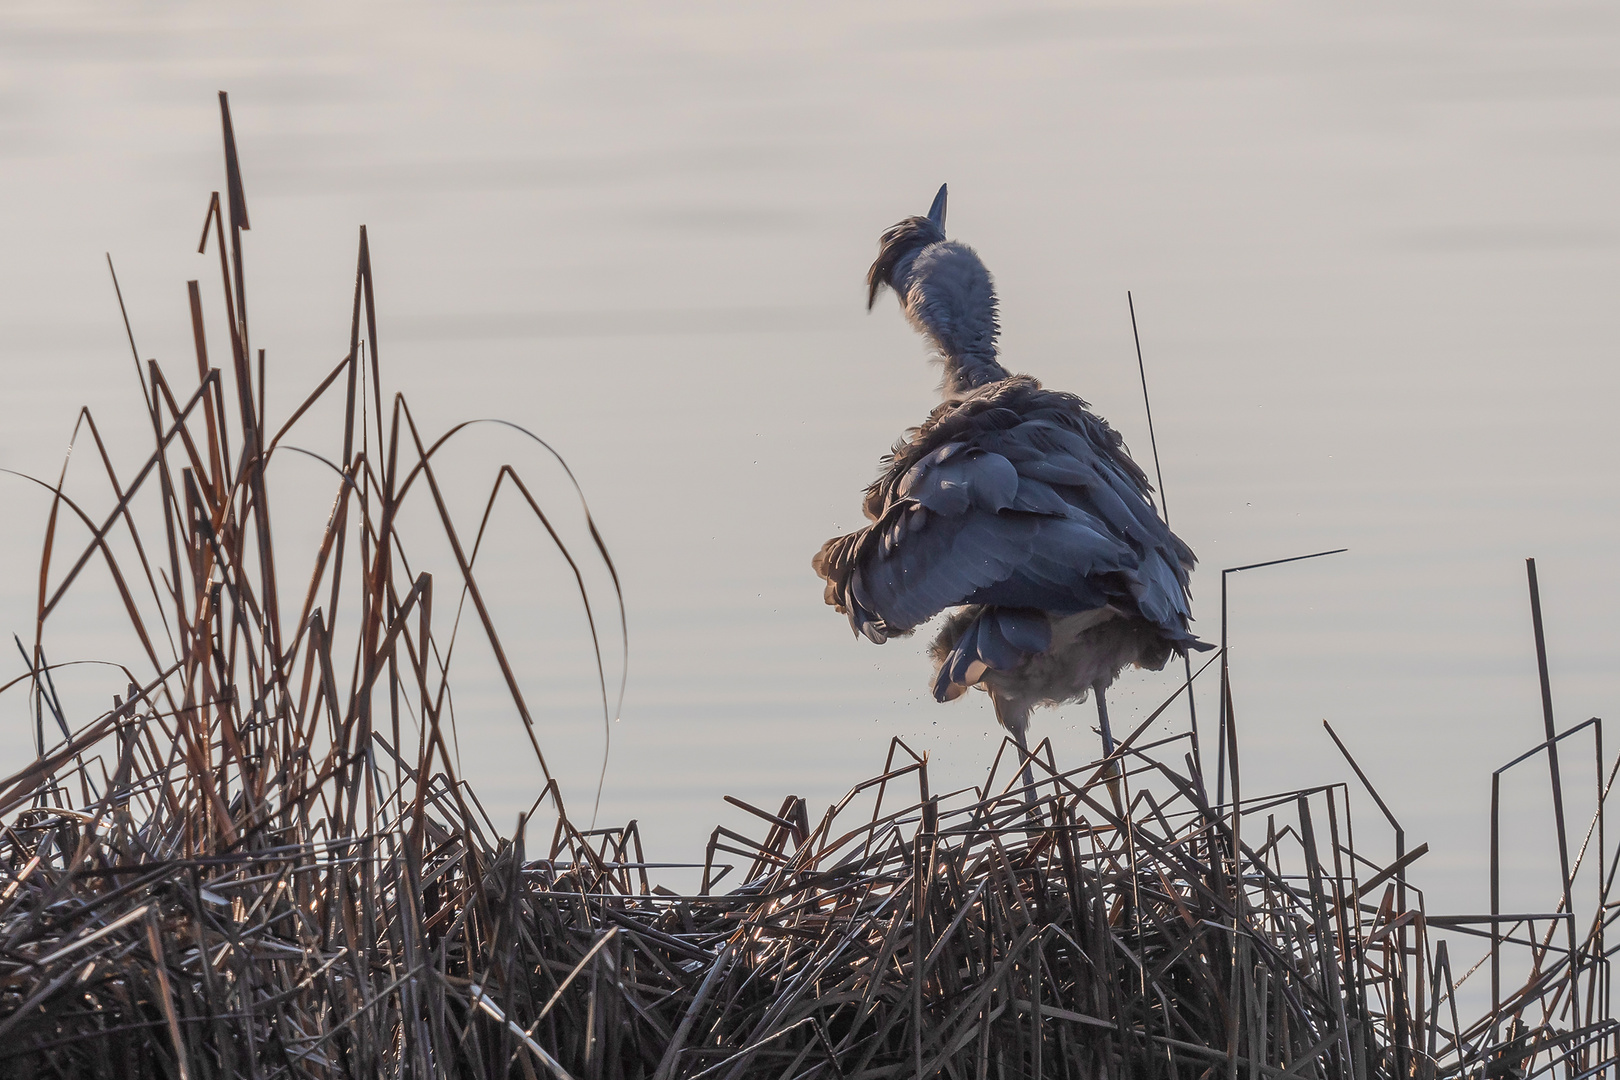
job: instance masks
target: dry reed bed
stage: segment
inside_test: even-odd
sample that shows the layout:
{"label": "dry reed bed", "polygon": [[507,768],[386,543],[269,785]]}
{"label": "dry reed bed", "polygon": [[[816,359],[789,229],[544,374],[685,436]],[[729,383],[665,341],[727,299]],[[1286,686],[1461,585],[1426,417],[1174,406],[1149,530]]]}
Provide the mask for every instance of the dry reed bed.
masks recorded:
{"label": "dry reed bed", "polygon": [[[896,739],[883,771],[817,820],[791,795],[774,813],[732,800],[759,820],[755,838],[716,828],[697,895],[677,895],[654,884],[636,829],[577,829],[553,779],[514,838],[503,837],[452,767],[445,702],[453,640],[433,636],[434,579],[411,571],[397,513],[408,495],[431,501],[457,563],[456,598],[495,656],[543,770],[536,725],[480,593],[475,553],[451,521],[433,463],[439,446],[419,435],[403,397],[381,401],[368,252],[362,230],[349,353],[296,412],[272,432],[263,416],[263,354],[250,351],[240,246],[246,211],[224,97],[228,198],[212,202],[204,238],[219,251],[230,346],[229,375],[209,366],[198,288],[191,286],[200,385],[179,391],[154,361],[141,371],[155,449],[130,479],[101,451],[117,504],[95,519],[55,485],[41,573],[39,626],[27,674],[4,689],[30,695],[40,755],[0,787],[0,1075],[35,1077],[471,1077],[684,1078],[1325,1077],[1598,1075],[1618,1054],[1604,928],[1617,914],[1601,813],[1610,784],[1599,740],[1597,815],[1565,877],[1558,911],[1532,916],[1431,916],[1405,873],[1414,860],[1394,819],[1396,860],[1383,866],[1357,853],[1348,789],[1337,785],[1211,804],[1189,734],[1144,741],[1163,707],[1122,743],[1115,761],[1059,772],[1046,746],[1036,752],[1038,813],[1028,816],[1014,758],[999,760],[984,788],[931,795],[927,764]],[[61,708],[42,633],[60,598],[92,561],[107,567],[146,655],[110,711],[78,725]],[[264,475],[284,437],[317,400],[343,393],[343,446],[331,518],[308,580],[280,586]],[[1436,930],[1477,935],[1498,985],[1488,1014],[1460,1021],[1452,962]],[[78,517],[92,538],[63,570],[52,556],[62,516]],[[516,471],[502,470],[489,499],[506,490],[552,527]],[[136,500],[154,500],[166,526],[155,544],[135,528]],[[1571,882],[1596,879],[1594,911],[1577,924]],[[1520,949],[1521,986],[1501,985],[1507,949]],[[330,631],[345,596],[354,636],[338,644]],[[1222,737],[1237,762],[1236,722]]]}

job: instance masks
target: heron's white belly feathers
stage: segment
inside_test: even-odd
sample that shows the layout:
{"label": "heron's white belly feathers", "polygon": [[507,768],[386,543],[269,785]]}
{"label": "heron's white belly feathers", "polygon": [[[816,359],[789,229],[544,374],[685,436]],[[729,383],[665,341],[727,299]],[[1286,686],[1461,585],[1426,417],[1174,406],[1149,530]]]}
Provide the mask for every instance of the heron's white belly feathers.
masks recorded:
{"label": "heron's white belly feathers", "polygon": [[1127,617],[1112,607],[1052,618],[1052,644],[1045,652],[1032,656],[1016,669],[1005,671],[986,670],[981,685],[991,691],[1008,714],[1024,714],[1038,706],[1084,701],[1093,686],[1109,686],[1125,667],[1135,664],[1156,668],[1163,666],[1166,651],[1157,634],[1139,619]]}

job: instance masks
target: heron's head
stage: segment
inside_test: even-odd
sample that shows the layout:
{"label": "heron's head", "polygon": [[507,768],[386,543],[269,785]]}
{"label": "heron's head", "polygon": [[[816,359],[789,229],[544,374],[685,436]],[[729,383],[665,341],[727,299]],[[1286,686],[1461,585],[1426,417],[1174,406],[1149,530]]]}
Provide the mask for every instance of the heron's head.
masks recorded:
{"label": "heron's head", "polygon": [[924,247],[945,240],[944,228],[947,196],[947,186],[942,184],[927,215],[907,218],[886,230],[879,240],[879,253],[868,273],[869,309],[873,306],[879,288],[884,285],[895,286],[894,275]]}

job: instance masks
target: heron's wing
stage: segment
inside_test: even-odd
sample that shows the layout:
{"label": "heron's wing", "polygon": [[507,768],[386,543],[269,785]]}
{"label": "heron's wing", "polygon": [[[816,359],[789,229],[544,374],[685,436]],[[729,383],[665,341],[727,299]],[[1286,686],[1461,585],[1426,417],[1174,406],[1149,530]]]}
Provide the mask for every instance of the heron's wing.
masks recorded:
{"label": "heron's wing", "polygon": [[829,543],[817,557],[816,568],[828,581],[828,600],[848,613],[855,628],[875,640],[905,632],[948,607],[976,603],[1058,610],[1087,610],[1109,602],[1100,580],[1107,575],[1135,569],[1138,559],[1129,545],[1114,537],[1104,519],[1063,498],[1056,487],[1030,475],[1005,456],[961,443],[950,443],[937,448],[906,471],[883,513],[868,528]]}
{"label": "heron's wing", "polygon": [[1186,583],[1192,555],[1160,521],[1146,495],[1145,478],[1117,446],[1118,438],[1089,412],[1082,415],[1102,429],[1094,433],[1070,416],[998,417],[985,411],[977,424],[935,425],[959,437],[898,453],[890,474],[876,486],[869,504],[875,519],[866,529],[827,543],[813,564],[827,582],[827,601],[848,614],[855,629],[876,641],[907,631],[945,609],[967,603],[1074,613],[1110,604],[1135,607],[1172,640],[1190,640]]}
{"label": "heron's wing", "polygon": [[1172,639],[1192,637],[1186,630],[1191,616],[1188,595],[1189,574],[1197,561],[1191,551],[1158,516],[1145,475],[1125,452],[1117,435],[1102,421],[1081,408],[1064,413],[1042,415],[978,440],[979,444],[1020,460],[1020,474],[1045,484],[1065,502],[1104,522],[1111,536],[1127,544],[1138,559],[1137,567],[1122,579],[1140,613]]}

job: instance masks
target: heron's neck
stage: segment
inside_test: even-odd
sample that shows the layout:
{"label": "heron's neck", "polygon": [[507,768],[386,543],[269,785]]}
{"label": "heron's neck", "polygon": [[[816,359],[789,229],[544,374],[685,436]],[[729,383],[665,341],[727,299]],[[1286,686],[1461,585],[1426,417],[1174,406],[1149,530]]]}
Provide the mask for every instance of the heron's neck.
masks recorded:
{"label": "heron's neck", "polygon": [[946,370],[944,389],[948,396],[959,396],[1009,375],[996,359],[998,331],[997,302],[991,277],[976,253],[960,242],[944,241],[926,246],[895,269],[895,285],[910,323],[934,343]]}
{"label": "heron's neck", "polygon": [[947,397],[961,397],[985,385],[1008,378],[1010,374],[997,360],[993,351],[986,353],[973,352],[954,355],[942,351],[940,355],[945,371],[943,390]]}

